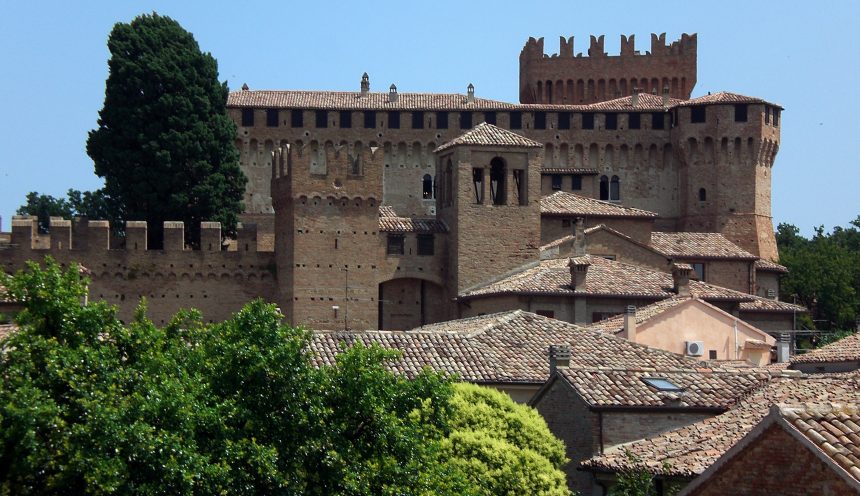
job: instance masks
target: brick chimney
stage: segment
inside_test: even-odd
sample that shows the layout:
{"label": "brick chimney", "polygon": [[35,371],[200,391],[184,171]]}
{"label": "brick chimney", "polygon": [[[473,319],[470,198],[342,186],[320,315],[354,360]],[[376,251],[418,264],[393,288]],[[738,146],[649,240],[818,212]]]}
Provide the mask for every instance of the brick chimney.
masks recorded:
{"label": "brick chimney", "polygon": [[636,307],[632,305],[628,305],[626,309],[624,316],[624,332],[627,340],[632,342],[636,342],[637,325],[636,322]]}
{"label": "brick chimney", "polygon": [[667,85],[663,87],[662,93],[663,101],[663,105],[664,107],[668,107],[670,99],[670,90],[668,85]]}
{"label": "brick chimney", "polygon": [[586,255],[586,242],[584,232],[584,219],[580,217],[576,219],[574,231],[574,236],[573,255],[577,257],[581,256]]}
{"label": "brick chimney", "polygon": [[571,355],[570,346],[562,344],[563,345],[549,345],[549,356],[550,378],[556,373],[559,368],[565,368],[569,367]]}
{"label": "brick chimney", "polygon": [[688,297],[691,295],[690,290],[690,275],[692,271],[692,267],[688,264],[684,263],[676,263],[672,265],[673,289],[678,296]]}
{"label": "brick chimney", "polygon": [[360,92],[362,97],[366,96],[369,92],[370,89],[369,78],[368,74],[365,72],[362,76],[360,86]]}
{"label": "brick chimney", "polygon": [[581,257],[571,258],[568,265],[570,270],[571,278],[571,287],[575,290],[585,290],[586,286],[586,277],[590,263],[587,256],[579,256]]}
{"label": "brick chimney", "polygon": [[639,88],[635,86],[632,90],[631,97],[631,106],[635,108],[636,107],[638,106]]}
{"label": "brick chimney", "polygon": [[474,84],[470,83],[467,88],[467,95],[466,102],[469,103],[474,103],[475,99],[475,91]]}
{"label": "brick chimney", "polygon": [[389,103],[393,103],[398,101],[398,96],[397,89],[395,84],[391,84],[389,94]]}

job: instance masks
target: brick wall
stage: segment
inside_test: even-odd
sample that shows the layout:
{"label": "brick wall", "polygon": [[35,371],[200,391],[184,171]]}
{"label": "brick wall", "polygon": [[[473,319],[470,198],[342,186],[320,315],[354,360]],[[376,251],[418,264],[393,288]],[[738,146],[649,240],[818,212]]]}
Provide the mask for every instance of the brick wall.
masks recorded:
{"label": "brick wall", "polygon": [[798,496],[816,494],[837,496],[858,494],[855,490],[833,472],[832,468],[828,466],[779,426],[774,425],[766,429],[760,436],[711,475],[706,482],[689,495],[702,496],[733,494],[777,494],[785,496]]}
{"label": "brick wall", "polygon": [[603,450],[625,443],[658,435],[665,432],[695,423],[714,416],[716,413],[688,412],[662,412],[658,411],[638,412],[616,412],[606,411],[602,413],[603,419]]}

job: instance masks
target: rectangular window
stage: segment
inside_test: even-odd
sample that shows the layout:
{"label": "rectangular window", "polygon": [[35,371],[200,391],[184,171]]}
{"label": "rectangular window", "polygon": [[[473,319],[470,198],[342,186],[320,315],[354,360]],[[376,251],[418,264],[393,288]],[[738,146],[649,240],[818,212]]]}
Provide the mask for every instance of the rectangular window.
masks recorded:
{"label": "rectangular window", "polygon": [[661,130],[665,128],[664,118],[665,114],[660,112],[652,113],[652,129],[661,129]]}
{"label": "rectangular window", "polygon": [[404,255],[404,241],[405,239],[403,235],[399,234],[388,234],[387,241],[387,255]]}
{"label": "rectangular window", "polygon": [[449,113],[446,111],[436,112],[436,125],[437,129],[448,129],[449,125]]}
{"label": "rectangular window", "polygon": [[534,129],[546,129],[547,123],[546,124],[547,119],[546,112],[539,111],[534,113]]}
{"label": "rectangular window", "polygon": [[460,129],[468,129],[472,128],[472,112],[460,112]]}
{"label": "rectangular window", "polygon": [[582,129],[594,129],[594,113],[582,113]]}
{"label": "rectangular window", "polygon": [[605,129],[612,130],[617,129],[617,114],[613,113],[605,114]]}
{"label": "rectangular window", "polygon": [[328,128],[328,111],[324,110],[316,110],[315,113],[315,124],[316,128]]}
{"label": "rectangular window", "polygon": [[557,174],[553,174],[551,177],[551,184],[552,190],[561,190],[562,188],[562,177],[564,176]]}
{"label": "rectangular window", "polygon": [[291,127],[296,128],[303,127],[303,110],[291,110],[290,119],[291,123]]}
{"label": "rectangular window", "polygon": [[705,281],[705,267],[704,263],[690,263],[699,281]]}
{"label": "rectangular window", "polygon": [[582,176],[580,175],[573,175],[572,178],[572,187],[571,189],[575,191],[582,190]]}
{"label": "rectangular window", "polygon": [[552,310],[536,310],[535,312],[536,314],[541,316],[550,318],[554,318],[554,311]]}
{"label": "rectangular window", "polygon": [[388,129],[400,129],[400,112],[393,111],[388,113]]}
{"label": "rectangular window", "polygon": [[778,108],[774,108],[773,111],[773,125],[774,127],[778,127],[779,125],[780,111]]}
{"label": "rectangular window", "polygon": [[628,113],[628,129],[641,129],[641,113]]}
{"label": "rectangular window", "polygon": [[693,106],[690,110],[690,123],[704,123],[706,120],[706,106]]}
{"label": "rectangular window", "polygon": [[522,129],[522,113],[519,111],[511,111],[510,114],[510,129]]}
{"label": "rectangular window", "polygon": [[417,254],[420,256],[434,256],[434,234],[417,234]]}
{"label": "rectangular window", "polygon": [[748,106],[745,104],[736,104],[734,107],[734,118],[735,122],[747,122],[748,118]]}
{"label": "rectangular window", "polygon": [[765,106],[765,124],[770,124],[771,110],[771,109],[769,106]]}
{"label": "rectangular window", "polygon": [[485,122],[489,124],[496,125],[497,123],[497,115],[495,111],[489,111],[484,113],[484,118]]}
{"label": "rectangular window", "polygon": [[558,115],[558,129],[565,130],[570,129],[570,112],[560,112]]}
{"label": "rectangular window", "polygon": [[340,128],[351,128],[352,123],[351,122],[352,113],[349,111],[340,111],[339,116],[339,122]]}
{"label": "rectangular window", "polygon": [[716,360],[718,356],[717,351],[718,350],[709,350],[709,359],[712,360]]}
{"label": "rectangular window", "polygon": [[267,127],[278,127],[279,122],[279,113],[278,109],[267,109],[266,114]]}
{"label": "rectangular window", "polygon": [[254,108],[242,108],[242,127],[254,127]]}
{"label": "rectangular window", "polygon": [[411,125],[412,129],[424,129],[424,113],[420,111],[413,111],[411,117]]}
{"label": "rectangular window", "polygon": [[363,115],[364,125],[364,129],[372,129],[376,127],[376,111],[364,111]]}

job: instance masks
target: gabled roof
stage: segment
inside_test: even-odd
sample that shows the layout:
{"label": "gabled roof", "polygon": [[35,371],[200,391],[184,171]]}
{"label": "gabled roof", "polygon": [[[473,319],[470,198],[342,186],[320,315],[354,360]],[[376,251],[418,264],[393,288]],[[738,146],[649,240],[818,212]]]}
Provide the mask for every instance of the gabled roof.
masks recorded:
{"label": "gabled roof", "polygon": [[[769,413],[761,422],[721,456],[698,477],[685,487],[678,495],[683,496],[694,493],[696,489],[706,484],[724,468],[728,468],[728,463],[754,443],[773,426],[781,428],[798,442],[799,448],[808,450],[833,470],[835,476],[840,477],[851,487],[860,492],[860,411],[856,404],[845,404],[792,403],[771,406]],[[728,470],[744,470],[739,467]]]}
{"label": "gabled roof", "polygon": [[855,333],[851,335],[843,338],[819,348],[806,353],[793,356],[791,360],[791,364],[800,363],[827,363],[853,361],[860,361],[860,333]]}
{"label": "gabled roof", "polygon": [[679,102],[677,106],[692,106],[697,105],[720,104],[767,104],[776,106],[782,109],[779,105],[766,101],[760,98],[747,96],[729,92],[723,91]]}
{"label": "gabled roof", "polygon": [[755,262],[755,267],[756,271],[772,272],[783,273],[789,273],[788,269],[784,266],[774,262],[763,259],[760,259]]}
{"label": "gabled roof", "polygon": [[395,101],[389,101],[389,92],[370,92],[363,96],[358,92],[330,91],[264,90],[242,90],[230,92],[227,103],[227,107],[284,108],[334,110],[487,110],[516,109],[518,105],[500,101],[478,98],[470,103],[466,95],[453,93],[417,93],[399,92]]}
{"label": "gabled roof", "polygon": [[399,217],[391,206],[380,206],[378,227],[380,232],[405,233],[444,233],[448,232],[448,228],[442,219],[418,217]]}
{"label": "gabled roof", "polygon": [[403,356],[390,364],[391,370],[414,378],[425,366],[440,372],[459,375],[464,381],[497,384],[507,383],[543,384],[549,376],[548,346],[568,343],[571,350],[570,368],[616,370],[686,371],[692,372],[702,368],[696,360],[663,350],[651,348],[600,332],[587,330],[572,324],[522,311],[516,310],[506,312],[433,324],[406,331],[314,331],[311,343],[315,364],[331,364],[343,348],[359,341],[367,345],[375,343],[385,348],[401,350]]}
{"label": "gabled roof", "polygon": [[670,257],[712,259],[726,259],[757,260],[758,257],[744,250],[721,234],[708,232],[651,232],[651,246],[661,252]]}
{"label": "gabled roof", "polygon": [[513,132],[485,122],[482,122],[469,131],[437,147],[433,152],[440,152],[457,145],[476,146],[511,147],[543,148],[542,144]]}
{"label": "gabled roof", "polygon": [[[809,376],[779,377],[774,379],[766,386],[742,401],[739,405],[720,415],[656,436],[613,448],[580,464],[588,470],[615,472],[632,468],[641,468],[651,473],[669,476],[691,477],[700,474],[755,427],[768,413],[771,406],[779,403],[828,402],[857,404],[860,400],[860,373]],[[639,463],[631,462],[626,452],[643,461]]]}
{"label": "gabled roof", "polygon": [[568,192],[558,191],[548,196],[542,197],[540,201],[541,215],[548,215],[620,218],[656,218],[659,214],[636,208],[622,206],[618,204],[602,201]]}

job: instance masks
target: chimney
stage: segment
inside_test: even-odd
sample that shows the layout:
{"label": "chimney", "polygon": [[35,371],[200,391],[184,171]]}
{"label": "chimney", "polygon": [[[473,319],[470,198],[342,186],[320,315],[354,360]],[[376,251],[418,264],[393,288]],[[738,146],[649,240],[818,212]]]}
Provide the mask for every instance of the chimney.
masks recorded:
{"label": "chimney", "polygon": [[636,342],[636,334],[637,330],[636,317],[636,307],[632,305],[628,305],[626,309],[624,316],[624,332],[627,340],[632,342]]}
{"label": "chimney", "polygon": [[365,72],[362,76],[360,86],[360,92],[362,97],[366,96],[369,92],[370,88],[369,81],[369,77],[367,73]]}
{"label": "chimney", "polygon": [[570,270],[571,278],[571,288],[577,291],[586,290],[586,277],[590,263],[587,256],[579,256],[581,257],[571,258],[568,265]]}
{"label": "chimney", "polygon": [[466,102],[469,103],[474,103],[475,99],[474,86],[471,82],[467,88],[467,95]]}
{"label": "chimney", "polygon": [[580,217],[576,219],[574,235],[574,256],[578,257],[581,256],[586,255],[586,241],[584,235],[584,219]]}
{"label": "chimney", "polygon": [[673,289],[678,296],[688,297],[691,295],[690,290],[690,275],[692,271],[692,267],[688,264],[684,263],[676,263],[672,265]]}
{"label": "chimney", "polygon": [[569,345],[549,345],[549,357],[550,377],[554,376],[559,368],[565,368],[569,367],[571,354]]}
{"label": "chimney", "polygon": [[391,84],[389,92],[389,103],[394,103],[398,101],[398,96],[397,89],[395,84]]}
{"label": "chimney", "polygon": [[670,90],[668,85],[667,85],[663,87],[662,95],[663,99],[663,105],[664,107],[668,107],[670,99]]}
{"label": "chimney", "polygon": [[638,105],[639,87],[633,87],[631,95],[631,106],[635,108],[635,107],[639,106]]}
{"label": "chimney", "polygon": [[242,91],[248,91],[249,89],[249,85],[248,87],[247,83],[243,83],[242,88],[241,86]]}
{"label": "chimney", "polygon": [[780,333],[777,337],[776,344],[776,348],[777,362],[782,363],[786,362],[790,360],[790,335],[787,333]]}

